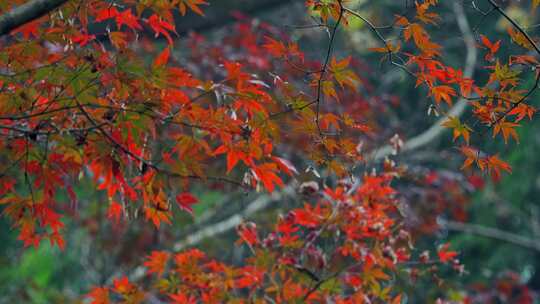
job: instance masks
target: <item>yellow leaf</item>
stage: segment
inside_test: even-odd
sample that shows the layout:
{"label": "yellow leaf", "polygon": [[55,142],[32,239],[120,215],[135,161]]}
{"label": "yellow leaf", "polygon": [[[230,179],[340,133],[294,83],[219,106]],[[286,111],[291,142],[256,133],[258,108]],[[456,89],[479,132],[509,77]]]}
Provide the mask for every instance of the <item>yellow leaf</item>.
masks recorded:
{"label": "yellow leaf", "polygon": [[451,116],[450,116],[447,121],[446,121],[441,125],[445,127],[452,128],[453,130],[453,140],[455,141],[459,136],[463,136],[463,137],[467,143],[469,143],[470,137],[470,131],[472,131],[472,129],[465,124],[463,124],[460,122],[459,118]]}

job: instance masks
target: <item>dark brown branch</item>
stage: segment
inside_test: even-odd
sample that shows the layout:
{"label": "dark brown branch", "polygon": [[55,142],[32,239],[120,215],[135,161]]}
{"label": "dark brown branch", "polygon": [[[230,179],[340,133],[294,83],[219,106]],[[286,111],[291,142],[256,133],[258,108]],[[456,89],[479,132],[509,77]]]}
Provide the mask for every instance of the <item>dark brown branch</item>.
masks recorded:
{"label": "dark brown branch", "polygon": [[322,135],[322,133],[319,121],[320,115],[320,108],[322,101],[323,97],[322,92],[322,83],[324,78],[327,71],[331,56],[332,56],[332,52],[337,31],[344,16],[344,8],[342,4],[341,0],[338,1],[340,8],[340,13],[335,25],[332,30],[328,46],[324,63],[321,69],[319,77],[317,81],[317,86],[316,109],[316,119],[315,117],[317,127],[320,135]]}
{"label": "dark brown branch", "polygon": [[[468,104],[468,100],[464,98],[460,98],[456,104],[450,109],[446,115],[438,120],[429,128],[423,132],[407,140],[400,152],[412,151],[429,144],[443,133],[447,129],[441,126],[444,121],[446,121],[448,116],[460,117],[465,111]],[[466,58],[464,66],[464,78],[472,78],[474,74],[474,70],[476,65],[478,53],[475,45],[475,41],[468,21],[462,6],[463,5],[456,2],[454,4],[454,9],[458,26],[463,35],[466,51]],[[376,150],[372,151],[369,158],[375,160],[379,160],[383,159],[387,156],[392,154],[393,149],[390,145],[386,145]]]}
{"label": "dark brown branch", "polygon": [[34,20],[52,11],[68,1],[66,0],[33,0],[19,6],[4,14],[0,18],[0,36],[7,34],[16,28]]}
{"label": "dark brown branch", "polygon": [[337,271],[334,273],[325,278],[318,280],[307,292],[304,296],[303,300],[305,301],[325,283],[331,280],[340,276],[344,269]]}
{"label": "dark brown branch", "polygon": [[124,146],[115,139],[98,124],[96,120],[85,110],[83,105],[75,98],[77,106],[83,115],[113,146],[115,148],[123,153],[127,156],[141,163],[141,165],[145,165],[155,170],[159,173],[164,174],[171,177],[182,178],[186,178],[204,180],[206,179],[229,183],[244,189],[246,190],[250,190],[249,186],[242,183],[225,177],[213,176],[184,175],[170,171],[164,169],[159,167],[155,164],[150,161],[145,159],[141,156],[135,154],[126,147]]}
{"label": "dark brown branch", "polygon": [[[513,19],[493,0],[488,0],[492,7],[510,23],[516,30],[520,32],[523,36],[530,44],[534,49],[537,54],[540,55],[540,47],[536,43],[529,35],[522,26],[521,26]],[[488,131],[493,126],[497,124],[503,120],[510,112],[516,108],[522,103],[537,90],[540,82],[540,73],[537,73],[534,84],[522,98],[513,104],[511,108],[507,110],[504,114],[497,119],[489,126]]]}
{"label": "dark brown branch", "polygon": [[532,39],[524,29],[524,28],[520,26],[517,22],[508,15],[506,13],[494,0],[489,0],[490,3],[496,11],[500,13],[507,21],[511,23],[513,27],[517,29],[526,39],[531,45],[540,56],[540,49],[533,39]]}
{"label": "dark brown branch", "polygon": [[375,35],[379,41],[380,40],[383,43],[386,50],[386,54],[390,63],[391,64],[401,69],[410,75],[416,78],[416,75],[412,72],[404,65],[397,62],[392,57],[397,57],[391,47],[388,43],[387,39],[383,36],[379,30],[388,27],[380,27],[376,26],[370,21],[366,18],[357,12],[346,7],[342,7],[344,12],[350,14],[359,19],[363,21]]}

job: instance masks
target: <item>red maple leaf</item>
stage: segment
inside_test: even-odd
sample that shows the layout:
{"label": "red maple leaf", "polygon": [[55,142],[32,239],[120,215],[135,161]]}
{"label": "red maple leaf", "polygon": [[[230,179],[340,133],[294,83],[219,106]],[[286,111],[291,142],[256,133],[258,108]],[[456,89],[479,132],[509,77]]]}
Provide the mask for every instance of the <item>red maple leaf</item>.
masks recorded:
{"label": "red maple leaf", "polygon": [[450,251],[449,248],[450,244],[448,243],[441,245],[438,250],[438,254],[439,260],[443,263],[444,263],[448,262],[454,259],[458,254],[456,251]]}
{"label": "red maple leaf", "polygon": [[25,39],[29,39],[31,35],[35,38],[39,38],[39,34],[38,31],[39,27],[43,21],[42,19],[39,19],[32,21],[24,24],[24,25],[18,27],[11,32],[12,36],[18,33],[21,33],[24,38]]}
{"label": "red maple leaf", "polygon": [[198,203],[198,199],[191,194],[187,192],[186,192],[179,194],[176,196],[176,200],[180,208],[181,209],[193,215],[193,212],[192,205]]}
{"label": "red maple leaf", "polygon": [[108,19],[114,18],[119,14],[118,10],[114,7],[108,7],[97,12],[95,21],[97,22],[101,22]]}
{"label": "red maple leaf", "polygon": [[173,44],[172,38],[168,32],[172,32],[176,33],[174,25],[167,22],[163,20],[156,15],[154,14],[146,21],[153,31],[155,32],[155,36],[157,37],[161,34],[166,37],[167,40],[169,44]]}
{"label": "red maple leaf", "polygon": [[125,25],[134,30],[141,30],[142,28],[140,24],[138,22],[138,18],[134,15],[132,13],[130,9],[129,9],[117,14],[115,17],[115,19],[119,30],[125,23]]}

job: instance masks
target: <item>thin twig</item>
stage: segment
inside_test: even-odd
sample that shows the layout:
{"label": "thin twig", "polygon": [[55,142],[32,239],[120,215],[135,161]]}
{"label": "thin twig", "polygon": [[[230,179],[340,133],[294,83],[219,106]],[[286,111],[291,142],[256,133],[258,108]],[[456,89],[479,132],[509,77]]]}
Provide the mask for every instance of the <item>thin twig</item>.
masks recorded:
{"label": "thin twig", "polygon": [[[466,98],[460,98],[458,101],[448,112],[446,116],[439,119],[427,130],[407,140],[401,150],[402,152],[411,151],[424,146],[430,143],[436,138],[443,134],[446,129],[441,124],[446,121],[448,116],[459,117],[463,114],[467,106],[468,102]],[[463,35],[467,52],[464,70],[464,78],[471,78],[473,77],[477,59],[477,51],[474,38],[464,11],[462,5],[455,1],[454,7],[457,23]],[[392,153],[393,149],[391,145],[386,145],[372,152],[369,158],[375,160],[383,159]]]}

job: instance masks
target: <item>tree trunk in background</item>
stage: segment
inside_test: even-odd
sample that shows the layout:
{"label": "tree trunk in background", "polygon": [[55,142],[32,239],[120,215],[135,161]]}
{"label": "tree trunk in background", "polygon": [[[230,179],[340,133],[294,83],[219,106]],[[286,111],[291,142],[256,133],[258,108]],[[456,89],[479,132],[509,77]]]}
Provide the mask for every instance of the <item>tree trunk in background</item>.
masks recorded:
{"label": "tree trunk in background", "polygon": [[7,34],[14,29],[18,27],[34,20],[50,12],[66,2],[68,0],[34,0],[28,2],[13,9],[7,12],[0,16],[0,36]]}

